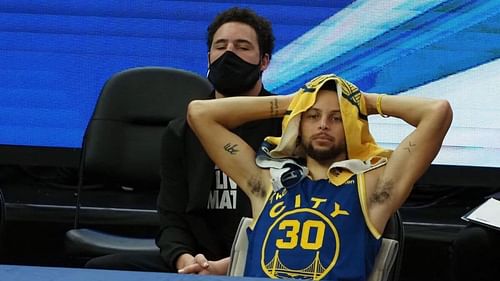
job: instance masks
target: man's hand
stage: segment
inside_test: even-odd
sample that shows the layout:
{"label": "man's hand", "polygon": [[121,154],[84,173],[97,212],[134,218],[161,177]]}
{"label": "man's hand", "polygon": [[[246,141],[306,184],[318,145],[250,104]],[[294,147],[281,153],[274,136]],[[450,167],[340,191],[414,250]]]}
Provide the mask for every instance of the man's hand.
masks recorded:
{"label": "man's hand", "polygon": [[179,270],[190,264],[194,263],[194,258],[192,255],[188,253],[184,253],[177,258],[176,265],[177,270]]}
{"label": "man's hand", "polygon": [[203,254],[198,254],[194,257],[189,254],[182,254],[177,261],[178,273],[185,274],[215,275],[225,275],[227,271],[229,265],[230,257],[226,258],[216,261],[208,261]]}

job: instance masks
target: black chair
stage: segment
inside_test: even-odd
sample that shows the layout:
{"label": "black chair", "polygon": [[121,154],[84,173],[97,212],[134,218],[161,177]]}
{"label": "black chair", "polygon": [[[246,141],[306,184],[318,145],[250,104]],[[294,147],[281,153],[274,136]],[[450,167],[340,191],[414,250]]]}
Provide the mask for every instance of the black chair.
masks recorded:
{"label": "black chair", "polygon": [[385,238],[394,240],[398,242],[395,250],[395,254],[393,258],[392,265],[385,280],[399,280],[400,275],[403,261],[404,248],[405,242],[405,234],[403,222],[401,215],[398,210],[389,220],[384,231],[383,236]]}
{"label": "black chair", "polygon": [[[3,239],[2,241],[4,230],[5,216],[6,210],[4,197],[1,188],[0,190],[0,251],[2,248],[3,243],[2,245]],[[1,250],[0,253],[1,255]]]}
{"label": "black chair", "polygon": [[[66,233],[65,245],[67,254],[73,257],[92,257],[121,252],[148,251],[158,251],[151,233],[151,238],[135,238],[96,229],[86,221],[86,228],[81,228],[82,212],[86,208],[82,203],[82,194],[91,192],[84,188],[84,183],[95,182],[111,183],[126,189],[152,189],[156,195],[160,185],[160,154],[161,138],[166,127],[172,119],[185,115],[188,103],[192,100],[208,98],[212,91],[212,86],[206,79],[193,73],[177,69],[161,67],[140,67],[126,70],[113,75],[104,85],[92,116],[86,130],[83,142],[80,167],[74,228]],[[150,206],[151,214],[156,215],[156,204]],[[110,202],[109,212],[116,211]],[[103,220],[111,219],[103,213]]]}

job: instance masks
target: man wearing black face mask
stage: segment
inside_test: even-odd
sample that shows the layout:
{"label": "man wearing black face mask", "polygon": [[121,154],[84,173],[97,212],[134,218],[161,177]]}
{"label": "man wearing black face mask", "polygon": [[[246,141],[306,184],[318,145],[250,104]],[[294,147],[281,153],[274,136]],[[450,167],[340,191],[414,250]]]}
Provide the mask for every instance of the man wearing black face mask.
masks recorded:
{"label": "man wearing black face mask", "polygon": [[[87,263],[86,267],[149,271],[160,271],[175,272],[179,269],[194,263],[201,257],[216,261],[228,256],[237,227],[242,216],[251,216],[251,207],[248,198],[231,180],[216,167],[206,154],[198,140],[183,118],[171,121],[163,138],[162,149],[162,184],[158,199],[158,212],[160,220],[160,231],[156,240],[161,253],[153,254],[119,254],[96,258]],[[209,64],[208,77],[215,89],[211,98],[222,98],[230,96],[247,96],[270,95],[262,85],[262,74],[269,64],[274,44],[274,38],[270,23],[249,9],[231,8],[218,15],[208,28],[208,60]],[[256,150],[267,135],[281,135],[281,119],[271,119],[246,124],[236,129],[237,133]],[[197,274],[221,274],[215,265],[203,270]]]}
{"label": "man wearing black face mask", "polygon": [[252,89],[260,79],[262,73],[261,66],[261,62],[254,64],[247,62],[228,49],[226,52],[210,64],[208,78],[214,86],[217,92],[222,93],[225,97],[242,95]]}

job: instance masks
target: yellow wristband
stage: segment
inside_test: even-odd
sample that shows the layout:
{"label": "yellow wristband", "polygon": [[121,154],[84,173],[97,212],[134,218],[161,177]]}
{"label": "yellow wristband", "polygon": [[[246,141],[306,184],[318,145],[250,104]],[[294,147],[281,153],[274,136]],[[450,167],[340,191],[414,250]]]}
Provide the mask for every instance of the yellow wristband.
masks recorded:
{"label": "yellow wristband", "polygon": [[376,107],[378,114],[384,118],[388,118],[390,116],[385,114],[384,114],[382,110],[382,98],[386,95],[384,94],[379,94],[377,97],[376,103]]}

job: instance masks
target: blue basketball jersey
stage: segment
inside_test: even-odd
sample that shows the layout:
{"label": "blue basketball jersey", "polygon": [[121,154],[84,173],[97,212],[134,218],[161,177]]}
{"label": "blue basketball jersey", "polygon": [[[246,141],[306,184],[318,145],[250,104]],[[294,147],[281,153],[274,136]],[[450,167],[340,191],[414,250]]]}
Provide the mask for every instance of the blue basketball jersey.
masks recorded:
{"label": "blue basketball jersey", "polygon": [[381,244],[380,235],[369,221],[366,212],[364,174],[354,175],[342,186],[336,186],[325,180],[314,181],[309,178],[305,178],[295,186],[272,193],[267,201],[263,210],[253,226],[247,230],[249,241],[249,245],[245,270],[245,276],[280,278],[288,278],[322,280],[336,280],[363,281],[367,279],[372,270],[375,259]]}

